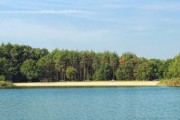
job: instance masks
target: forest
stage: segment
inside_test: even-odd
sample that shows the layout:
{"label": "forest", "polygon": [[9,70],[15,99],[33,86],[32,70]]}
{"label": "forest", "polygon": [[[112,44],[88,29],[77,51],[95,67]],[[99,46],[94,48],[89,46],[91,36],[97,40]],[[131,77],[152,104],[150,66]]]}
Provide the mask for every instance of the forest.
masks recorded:
{"label": "forest", "polygon": [[47,82],[70,81],[95,81],[102,80],[100,81],[117,80],[131,81],[136,80],[144,80],[149,81],[165,79],[178,78],[180,77],[180,54],[171,59],[164,60],[156,59],[148,59],[141,57],[136,56],[136,54],[129,52],[124,53],[120,56],[115,52],[106,51],[102,52],[86,51],[71,50],[61,49],[55,49],[50,52],[47,49],[33,48],[27,45],[21,45],[8,43],[6,44],[2,43],[0,46],[0,80],[15,82]]}

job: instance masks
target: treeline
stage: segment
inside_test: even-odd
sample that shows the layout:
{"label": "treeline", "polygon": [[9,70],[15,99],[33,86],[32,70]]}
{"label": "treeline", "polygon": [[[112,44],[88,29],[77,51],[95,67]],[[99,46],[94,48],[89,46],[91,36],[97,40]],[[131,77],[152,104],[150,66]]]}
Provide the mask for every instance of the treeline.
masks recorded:
{"label": "treeline", "polygon": [[111,52],[107,51],[103,52],[85,51],[63,50],[56,49],[51,52],[50,53],[47,49],[33,48],[29,46],[23,45],[12,44],[8,43],[9,44],[0,44],[0,78],[14,82],[43,81],[83,81],[87,80],[91,81],[100,80],[157,80],[167,78],[173,78],[180,77],[180,54],[175,57],[176,58],[166,60],[152,59],[148,59],[140,57],[137,57],[134,53],[128,52],[125,53],[120,56],[115,52]]}

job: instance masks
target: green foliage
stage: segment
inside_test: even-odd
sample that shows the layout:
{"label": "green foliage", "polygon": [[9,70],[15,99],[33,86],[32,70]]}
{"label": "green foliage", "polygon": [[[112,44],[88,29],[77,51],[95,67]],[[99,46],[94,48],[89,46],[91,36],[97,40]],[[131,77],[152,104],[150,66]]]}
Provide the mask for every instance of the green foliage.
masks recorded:
{"label": "green foliage", "polygon": [[115,74],[116,74],[117,79],[120,80],[131,80],[135,79],[134,76],[134,70],[137,63],[137,56],[135,54],[128,52],[125,53],[121,56],[119,61],[120,63],[119,67]]}
{"label": "green foliage", "polygon": [[92,76],[88,74],[86,77],[86,80],[90,81],[93,80],[93,76]]}
{"label": "green foliage", "polygon": [[49,56],[51,55],[46,55],[48,56],[45,56],[39,59],[36,65],[37,67],[37,71],[39,79],[45,79],[43,78],[53,79],[54,74],[55,70],[55,66],[51,57]]}
{"label": "green foliage", "polygon": [[69,80],[76,80],[77,76],[76,78],[77,74],[77,70],[76,69],[72,67],[68,67],[66,71],[66,75]]}
{"label": "green foliage", "polygon": [[163,78],[170,78],[168,71],[169,73],[169,66],[172,64],[173,60],[174,59],[168,59],[164,61],[163,60],[163,64],[162,68],[164,72],[163,73]]}
{"label": "green foliage", "polygon": [[100,69],[96,71],[95,76],[94,74],[94,79],[97,80],[111,80],[112,78],[112,70],[110,66],[111,65],[106,64],[102,64],[100,67]]}
{"label": "green foliage", "polygon": [[123,70],[119,67],[116,71],[115,74],[117,79],[119,80],[123,80],[123,76],[124,76],[121,71]]}
{"label": "green foliage", "polygon": [[176,78],[180,77],[180,54],[178,55],[174,58],[173,63],[172,61],[168,69],[168,77],[171,78]]}
{"label": "green foliage", "polygon": [[159,85],[162,86],[180,86],[180,78],[172,78],[174,79],[162,80],[160,81]]}
{"label": "green foliage", "polygon": [[160,61],[156,59],[150,59],[149,61],[148,74],[148,80],[152,80],[161,79],[160,67],[161,65],[160,64],[162,63],[159,63]]}
{"label": "green foliage", "polygon": [[12,80],[13,75],[17,74],[16,67],[18,66],[14,67],[15,65],[15,63],[14,63],[10,60],[4,57],[3,57],[1,58],[0,59],[0,74],[4,75],[6,79],[11,80]]}
{"label": "green foliage", "polygon": [[0,76],[0,81],[6,81],[5,76],[1,75]]}
{"label": "green foliage", "polygon": [[57,81],[76,80],[82,81],[89,80],[134,80],[157,80],[165,78],[173,78],[180,77],[180,54],[173,59],[164,60],[152,59],[148,59],[137,57],[134,53],[128,52],[125,53],[120,56],[115,52],[110,52],[108,51],[95,53],[94,51],[83,51],[67,50],[61,49],[63,50],[56,49],[49,53],[47,49],[32,48],[32,47],[24,45],[18,45],[9,43],[7,44],[0,44],[0,75],[4,76],[6,80],[7,79],[13,82],[26,82],[33,79],[38,81],[45,80]]}
{"label": "green foliage", "polygon": [[116,76],[118,80],[133,80],[134,78],[133,72],[134,73],[133,71],[134,67],[132,61],[126,61],[125,63],[121,64],[117,71],[116,72]]}
{"label": "green foliage", "polygon": [[9,81],[0,81],[0,88],[9,88],[14,87],[13,83]]}
{"label": "green foliage", "polygon": [[119,57],[117,53],[114,53],[110,54],[110,65],[112,69],[113,74],[112,72],[113,80],[115,80],[115,71],[118,67],[119,63],[118,64],[119,58]]}
{"label": "green foliage", "polygon": [[22,45],[21,46],[16,44],[13,45],[9,43],[8,44],[4,44],[0,45],[0,74],[4,75],[6,78],[7,79],[14,82],[21,82],[26,81],[25,77],[21,74],[20,69],[22,63],[28,59],[38,60],[40,58],[44,56],[48,53],[47,49],[31,48],[30,46]]}
{"label": "green foliage", "polygon": [[144,61],[137,66],[136,71],[136,79],[139,80],[148,80],[149,78],[149,72],[150,74],[149,70],[149,66],[150,68],[148,61],[146,61],[148,60]]}
{"label": "green foliage", "polygon": [[27,77],[30,81],[33,79],[38,77],[37,66],[36,65],[36,61],[35,61],[31,59],[24,61],[20,69],[21,73]]}

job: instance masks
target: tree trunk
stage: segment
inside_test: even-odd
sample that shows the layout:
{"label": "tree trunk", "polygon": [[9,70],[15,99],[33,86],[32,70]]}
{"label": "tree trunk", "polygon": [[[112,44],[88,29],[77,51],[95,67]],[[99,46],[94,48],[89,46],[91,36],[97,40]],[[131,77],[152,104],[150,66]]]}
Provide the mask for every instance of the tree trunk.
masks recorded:
{"label": "tree trunk", "polygon": [[86,71],[85,62],[84,65],[84,78],[83,78],[85,81],[86,77]]}

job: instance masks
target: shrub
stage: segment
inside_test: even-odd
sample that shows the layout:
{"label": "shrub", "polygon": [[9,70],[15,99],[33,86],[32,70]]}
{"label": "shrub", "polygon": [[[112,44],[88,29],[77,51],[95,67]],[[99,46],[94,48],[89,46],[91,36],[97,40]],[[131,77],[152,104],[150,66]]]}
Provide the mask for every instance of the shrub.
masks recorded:
{"label": "shrub", "polygon": [[0,75],[0,81],[5,81],[6,80],[5,77],[6,76]]}
{"label": "shrub", "polygon": [[6,88],[13,87],[13,83],[12,82],[4,81],[0,81],[0,88]]}
{"label": "shrub", "polygon": [[161,80],[159,85],[168,86],[180,86],[180,78],[172,78],[174,79],[165,80]]}
{"label": "shrub", "polygon": [[6,88],[13,87],[13,83],[9,81],[6,80],[5,77],[6,76],[0,75],[0,88]]}

